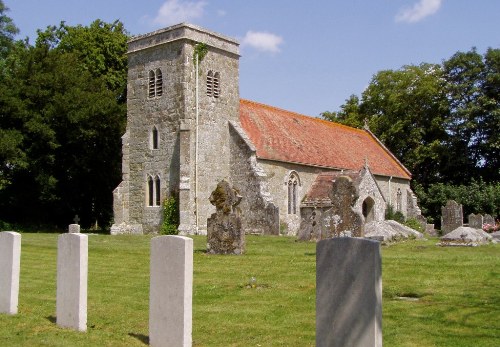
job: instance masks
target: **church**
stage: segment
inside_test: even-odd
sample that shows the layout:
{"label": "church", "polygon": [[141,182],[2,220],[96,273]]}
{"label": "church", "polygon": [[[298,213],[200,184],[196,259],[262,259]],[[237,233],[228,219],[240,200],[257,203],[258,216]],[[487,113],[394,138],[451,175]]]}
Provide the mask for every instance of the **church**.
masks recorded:
{"label": "church", "polygon": [[122,182],[114,191],[114,223],[111,229],[112,234],[131,233],[135,234],[158,233],[162,222],[162,202],[168,197],[174,196],[179,206],[180,219],[179,232],[184,235],[207,234],[207,220],[215,210],[208,198],[221,180],[229,182],[242,196],[239,206],[243,229],[247,234],[298,235],[305,210],[317,205],[327,206],[336,196],[326,198],[333,179],[345,173],[358,178],[359,200],[352,206],[365,222],[384,219],[385,206],[390,205],[410,218],[421,214],[410,186],[411,174],[368,128],[358,129],[243,99],[239,96],[239,44],[235,39],[184,23],[132,38],[128,44],[127,127],[122,139]]}

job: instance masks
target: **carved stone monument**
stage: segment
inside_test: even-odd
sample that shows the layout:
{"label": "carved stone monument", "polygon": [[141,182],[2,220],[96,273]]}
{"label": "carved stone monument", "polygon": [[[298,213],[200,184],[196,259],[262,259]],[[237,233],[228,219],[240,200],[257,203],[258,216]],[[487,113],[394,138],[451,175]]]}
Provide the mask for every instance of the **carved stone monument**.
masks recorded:
{"label": "carved stone monument", "polygon": [[463,226],[463,212],[462,205],[453,200],[448,200],[445,207],[444,205],[441,209],[441,228],[443,236],[459,227]]}
{"label": "carved stone monument", "polygon": [[348,176],[341,176],[335,180],[330,197],[332,201],[332,211],[330,223],[329,237],[349,236],[358,237],[364,236],[364,227],[363,218],[360,213],[354,210],[354,206],[359,196],[359,193],[352,179]]}
{"label": "carved stone monument", "polygon": [[468,217],[468,223],[470,228],[478,229],[482,229],[483,227],[483,216],[480,214],[474,215],[476,214],[470,214]]}
{"label": "carved stone monument", "polygon": [[209,198],[211,203],[216,207],[216,211],[207,221],[207,252],[213,254],[241,254],[244,252],[245,240],[244,234],[237,206],[240,202],[242,198],[237,190],[232,187],[227,181],[222,180],[217,186]]}
{"label": "carved stone monument", "polygon": [[[493,226],[495,225],[495,220],[491,215],[487,214],[485,214],[483,219],[483,223],[486,224]],[[481,227],[482,229],[482,226]]]}

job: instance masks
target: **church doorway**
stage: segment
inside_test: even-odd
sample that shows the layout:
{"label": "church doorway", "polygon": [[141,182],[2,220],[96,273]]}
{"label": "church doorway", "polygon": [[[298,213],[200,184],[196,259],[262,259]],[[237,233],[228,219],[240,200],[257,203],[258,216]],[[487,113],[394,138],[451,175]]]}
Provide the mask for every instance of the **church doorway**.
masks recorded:
{"label": "church doorway", "polygon": [[362,205],[362,213],[365,219],[365,223],[371,222],[374,221],[374,207],[375,203],[373,199],[371,197],[367,197],[363,202]]}

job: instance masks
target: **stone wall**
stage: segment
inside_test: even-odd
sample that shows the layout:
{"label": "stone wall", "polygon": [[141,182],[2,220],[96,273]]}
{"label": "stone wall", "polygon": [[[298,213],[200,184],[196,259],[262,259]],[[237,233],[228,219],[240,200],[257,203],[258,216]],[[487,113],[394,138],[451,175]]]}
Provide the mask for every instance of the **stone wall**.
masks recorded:
{"label": "stone wall", "polygon": [[376,181],[386,201],[386,203],[392,205],[395,211],[397,211],[398,199],[398,191],[401,192],[400,198],[401,206],[400,212],[401,212],[406,216],[411,216],[415,208],[414,206],[411,206],[409,202],[413,202],[412,198],[413,198],[412,192],[410,186],[410,181],[408,180],[396,177],[390,177],[378,175],[374,175]]}
{"label": "stone wall", "polygon": [[257,162],[254,145],[252,145],[244,132],[236,122],[230,122],[231,146],[231,158],[230,162],[231,172],[231,180],[233,184],[238,190],[243,198],[240,204],[242,224],[243,229],[245,233],[275,235],[279,235],[279,212],[278,207],[274,204],[269,192],[268,177]]}

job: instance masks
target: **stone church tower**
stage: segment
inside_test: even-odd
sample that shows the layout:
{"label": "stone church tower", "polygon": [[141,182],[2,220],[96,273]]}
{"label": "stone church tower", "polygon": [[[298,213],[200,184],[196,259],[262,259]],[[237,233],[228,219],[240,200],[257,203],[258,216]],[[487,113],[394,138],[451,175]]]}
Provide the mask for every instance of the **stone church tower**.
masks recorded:
{"label": "stone church tower", "polygon": [[[192,234],[203,233],[206,229],[207,218],[216,210],[207,202],[211,193],[219,181],[230,178],[230,130],[228,124],[239,121],[239,50],[237,41],[189,24],[180,24],[135,38],[128,42],[128,65],[127,130],[123,137],[123,180],[114,192],[114,206],[115,218],[111,234],[158,232],[162,221],[162,201],[169,196],[178,196],[180,215],[180,232]],[[207,55],[198,54],[198,72],[195,52],[202,52],[204,48]]]}

